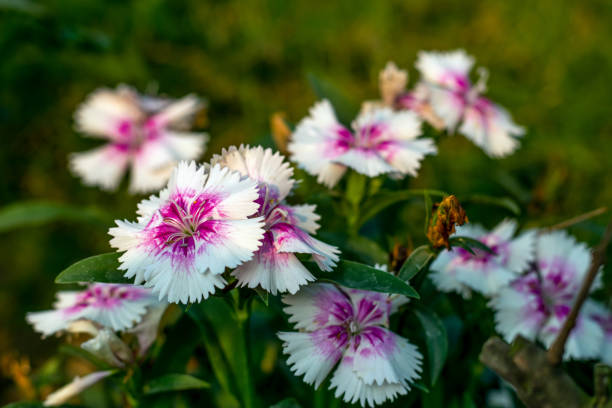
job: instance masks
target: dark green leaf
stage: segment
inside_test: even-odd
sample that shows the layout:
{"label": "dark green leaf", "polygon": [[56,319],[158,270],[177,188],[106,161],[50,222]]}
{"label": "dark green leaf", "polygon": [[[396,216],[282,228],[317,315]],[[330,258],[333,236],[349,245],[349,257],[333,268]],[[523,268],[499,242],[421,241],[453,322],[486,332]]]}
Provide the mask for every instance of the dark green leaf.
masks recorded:
{"label": "dark green leaf", "polygon": [[462,248],[475,255],[474,248],[487,252],[491,254],[495,254],[495,252],[489,247],[480,241],[476,239],[470,237],[458,236],[454,236],[449,239],[449,244],[451,247],[458,246]]}
{"label": "dark green leaf", "polygon": [[408,283],[391,274],[367,265],[351,261],[345,261],[341,260],[333,271],[329,272],[322,272],[314,262],[304,262],[305,266],[319,279],[334,282],[346,287],[365,290],[394,294],[399,294],[418,299],[420,295]]}
{"label": "dark green leaf", "polygon": [[132,283],[132,280],[123,277],[125,271],[118,270],[119,264],[118,258],[121,255],[115,252],[111,252],[83,259],[70,266],[59,274],[54,281],[57,283],[69,283],[92,282],[117,283]]}
{"label": "dark green leaf", "polygon": [[[231,373],[232,379],[228,385],[236,387],[242,400],[243,406],[249,408],[254,405],[254,391],[248,363],[244,321],[239,318],[224,298],[212,297],[202,303],[193,305],[189,313],[205,330],[203,338],[210,347],[206,346],[209,359],[217,358],[215,372],[217,376],[217,368],[221,370],[220,374],[226,377],[228,368]],[[217,357],[211,354],[218,353]]]}
{"label": "dark green leaf", "polygon": [[3,232],[18,228],[38,226],[57,221],[70,221],[81,222],[100,225],[107,225],[110,221],[109,216],[98,210],[77,207],[59,203],[47,202],[20,202],[12,204],[0,209],[0,232]]}
{"label": "dark green leaf", "polygon": [[348,126],[356,116],[359,110],[359,106],[354,103],[352,98],[348,97],[331,82],[325,80],[310,72],[307,76],[311,87],[318,99],[327,99],[331,103],[338,118],[342,123]]}
{"label": "dark green leaf", "polygon": [[506,197],[495,197],[479,194],[475,194],[459,198],[460,202],[465,205],[466,204],[471,204],[469,203],[495,206],[503,208],[511,212],[516,216],[520,215],[521,210],[517,203],[510,198]]}
{"label": "dark green leaf", "polygon": [[157,393],[178,391],[198,389],[209,388],[210,384],[198,378],[185,374],[167,374],[163,376],[153,379],[146,384],[143,389],[145,395],[153,394]]}
{"label": "dark green leaf", "polygon": [[428,387],[421,381],[417,381],[412,384],[412,386],[415,388],[420,390],[425,393],[429,393],[430,391]]}
{"label": "dark green leaf", "polygon": [[357,224],[358,227],[387,207],[399,202],[422,196],[426,193],[431,196],[445,197],[448,194],[437,190],[411,189],[412,190],[392,191],[381,191],[368,198],[362,205],[361,210],[360,218]]}
{"label": "dark green leaf", "polygon": [[405,281],[409,281],[411,279],[429,265],[429,263],[436,257],[436,252],[427,245],[423,245],[415,249],[406,260],[402,266],[398,274],[399,278]]}
{"label": "dark green leaf", "polygon": [[270,408],[301,408],[301,407],[297,401],[293,398],[287,398],[275,404],[270,406]]}
{"label": "dark green leaf", "polygon": [[259,299],[263,302],[265,306],[268,306],[269,304],[269,292],[266,291],[259,287],[257,287],[253,290],[257,293]]}
{"label": "dark green leaf", "polygon": [[426,342],[429,367],[431,384],[435,384],[442,370],[447,357],[448,349],[448,340],[446,330],[444,324],[434,312],[422,306],[415,307],[415,313],[421,324],[424,330],[424,334]]}

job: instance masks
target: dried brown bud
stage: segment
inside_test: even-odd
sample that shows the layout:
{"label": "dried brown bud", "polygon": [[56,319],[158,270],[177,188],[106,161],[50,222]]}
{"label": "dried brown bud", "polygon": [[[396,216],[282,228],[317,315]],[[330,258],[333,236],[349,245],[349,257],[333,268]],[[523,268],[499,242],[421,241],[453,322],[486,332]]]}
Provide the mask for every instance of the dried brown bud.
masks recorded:
{"label": "dried brown bud", "polygon": [[394,272],[399,272],[399,271],[406,260],[410,255],[412,251],[412,245],[411,241],[406,247],[398,242],[394,245],[392,250],[389,256],[389,260],[390,270]]}
{"label": "dried brown bud", "polygon": [[441,202],[434,205],[435,212],[433,213],[428,226],[427,236],[431,243],[436,248],[445,247],[450,249],[449,238],[455,231],[455,225],[462,225],[469,221],[464,210],[457,199],[453,194],[444,198]]}
{"label": "dried brown bud", "polygon": [[286,121],[286,115],[282,112],[275,112],[270,117],[270,127],[272,136],[277,148],[282,154],[288,154],[287,146],[292,132]]}
{"label": "dried brown bud", "polygon": [[408,75],[407,71],[398,69],[398,67],[392,62],[388,62],[384,69],[379,73],[379,86],[382,100],[386,106],[393,106],[398,95],[402,93],[406,87],[408,79]]}

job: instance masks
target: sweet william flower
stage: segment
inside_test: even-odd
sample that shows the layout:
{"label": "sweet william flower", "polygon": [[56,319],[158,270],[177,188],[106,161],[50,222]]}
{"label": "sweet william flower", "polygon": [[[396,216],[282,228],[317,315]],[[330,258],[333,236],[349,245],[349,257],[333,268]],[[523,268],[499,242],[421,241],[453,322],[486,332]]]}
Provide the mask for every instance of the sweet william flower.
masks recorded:
{"label": "sweet william flower", "polygon": [[510,115],[505,109],[481,95],[486,89],[486,71],[482,70],[480,79],[475,85],[470,82],[469,74],[474,64],[474,59],[461,50],[450,52],[419,52],[416,68],[421,72],[421,84],[417,86],[418,92],[413,94],[414,98],[403,101],[408,105],[413,104],[417,108],[425,101],[431,106],[435,114],[441,119],[448,130],[453,132],[457,129],[488,154],[493,157],[500,157],[512,153],[519,145],[517,138],[524,134],[524,129],[514,123]]}
{"label": "sweet william flower", "polygon": [[116,90],[104,88],[93,92],[78,109],[75,116],[77,130],[88,136],[108,140],[108,144],[87,152],[75,153],[70,156],[70,166],[74,173],[81,177],[85,184],[98,186],[106,190],[115,190],[129,166],[131,172],[129,190],[134,193],[146,192],[160,189],[168,180],[177,161],[195,159],[203,153],[207,135],[186,131],[193,115],[200,109],[201,105],[197,98],[191,95],[178,100],[172,100],[140,95],[134,90],[125,86],[119,86]]}
{"label": "sweet william flower", "polygon": [[402,337],[388,330],[389,315],[392,309],[392,301],[387,294],[338,287],[324,283],[315,283],[301,289],[297,294],[285,296],[282,301],[288,305],[284,311],[289,314],[289,322],[294,323],[299,332],[280,332],[279,337],[283,342],[283,352],[289,355],[288,363],[295,374],[304,377],[304,381],[318,388],[333,369],[330,389],[335,389],[335,396],[351,403],[359,402],[363,406],[374,406],[407,393],[420,374],[422,357],[417,348]]}
{"label": "sweet william flower", "polygon": [[425,155],[436,153],[436,149],[431,139],[419,137],[421,133],[421,123],[416,114],[409,111],[395,112],[390,108],[375,108],[367,110],[358,116],[352,125],[352,131],[340,124],[329,101],[324,100],[311,107],[310,115],[297,125],[288,148],[291,153],[291,158],[312,175],[317,175],[317,181],[331,188],[335,185],[349,167],[362,174],[372,177],[387,173],[416,176],[421,161]]}
{"label": "sweet william flower", "polygon": [[152,288],[159,297],[173,303],[198,302],[226,284],[222,274],[226,268],[234,268],[251,258],[260,245],[263,237],[263,217],[247,218],[259,210],[257,183],[229,169],[217,165],[210,167],[197,167],[195,163],[181,162],[174,171],[166,189],[139,204],[137,222],[116,221],[117,227],[109,229],[111,246],[123,253],[120,258],[120,269],[125,270],[125,277],[134,278],[135,282]]}
{"label": "sweet william flower", "polygon": [[54,305],[54,310],[28,313],[26,317],[27,321],[34,326],[35,330],[46,336],[68,330],[72,323],[85,319],[116,331],[128,329],[138,323],[147,312],[159,304],[156,298],[149,289],[132,285],[96,283],[88,286],[84,291],[63,291],[57,293],[57,301]]}
{"label": "sweet william flower", "polygon": [[[539,234],[536,241],[535,262],[534,268],[525,275],[520,277],[504,288],[489,302],[495,311],[496,328],[509,343],[519,334],[531,340],[539,339],[548,347],[553,343],[570,312],[591,262],[591,255],[587,247],[562,231]],[[582,359],[597,358],[603,346],[604,332],[594,313],[598,308],[598,304],[589,298],[582,307],[565,347],[564,359]],[[593,289],[601,283],[597,281]]]}
{"label": "sweet william flower", "polygon": [[477,248],[473,248],[474,255],[463,248],[457,247],[442,251],[430,266],[433,272],[430,276],[438,288],[443,291],[455,291],[464,295],[465,291],[464,286],[488,296],[496,294],[501,288],[505,287],[527,269],[534,256],[535,231],[528,231],[514,238],[517,227],[516,222],[512,220],[505,220],[491,231],[487,231],[479,225],[465,225],[457,227],[456,234],[476,239],[491,248],[493,254]]}
{"label": "sweet william flower", "polygon": [[316,214],[314,205],[289,205],[285,200],[294,186],[293,170],[280,154],[261,147],[239,146],[223,150],[221,155],[215,155],[211,161],[212,165],[220,165],[239,172],[258,183],[259,196],[257,200],[260,209],[252,216],[264,218],[264,232],[262,245],[251,260],[237,267],[231,274],[237,278],[240,285],[253,288],[259,286],[273,294],[285,292],[294,293],[303,285],[316,279],[296,257],[296,253],[310,254],[321,270],[330,271],[338,260],[338,249],[311,236],[316,233],[320,216]]}

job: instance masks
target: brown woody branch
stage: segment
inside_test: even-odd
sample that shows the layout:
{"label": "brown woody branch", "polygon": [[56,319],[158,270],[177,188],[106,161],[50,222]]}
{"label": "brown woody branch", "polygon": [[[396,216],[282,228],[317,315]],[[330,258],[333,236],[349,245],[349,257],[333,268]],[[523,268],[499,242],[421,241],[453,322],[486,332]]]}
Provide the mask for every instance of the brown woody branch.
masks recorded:
{"label": "brown woody branch", "polygon": [[566,342],[570,334],[576,323],[577,317],[584,303],[588,297],[593,283],[596,277],[600,267],[604,263],[606,249],[612,237],[612,220],[608,225],[604,234],[600,242],[592,254],[592,260],[588,271],[583,282],[574,304],[557,337],[551,346],[548,352],[548,359],[551,364],[555,365],[560,363],[562,359]]}
{"label": "brown woody branch", "polygon": [[520,400],[529,408],[577,408],[587,406],[589,398],[560,367],[550,363],[547,358],[546,351],[525,339],[519,336],[509,345],[497,337],[492,337],[485,343],[479,356],[480,361],[513,386]]}

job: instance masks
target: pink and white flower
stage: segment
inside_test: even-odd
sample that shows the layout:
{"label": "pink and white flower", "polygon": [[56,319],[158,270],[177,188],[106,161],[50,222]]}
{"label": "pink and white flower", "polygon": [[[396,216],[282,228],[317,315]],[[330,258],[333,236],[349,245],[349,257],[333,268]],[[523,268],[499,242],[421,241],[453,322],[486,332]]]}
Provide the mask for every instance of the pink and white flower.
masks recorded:
{"label": "pink and white flower", "polygon": [[[500,291],[498,295],[491,300],[491,304],[495,311],[496,328],[508,341],[512,341],[517,334],[532,340],[538,339],[549,347],[557,336],[575,301],[591,261],[591,255],[587,247],[562,231],[539,234],[536,241],[536,256],[534,269],[516,280]],[[593,312],[598,306],[593,300],[587,300],[580,313],[566,344],[564,359],[586,359],[599,357],[604,339],[604,332]]]}
{"label": "pink and white flower", "polygon": [[120,86],[114,90],[105,88],[94,91],[75,113],[76,128],[87,136],[106,139],[109,143],[90,151],[71,154],[70,165],[74,173],[81,177],[85,184],[98,186],[106,190],[115,190],[129,166],[131,172],[129,190],[134,193],[156,190],[160,188],[166,183],[178,161],[198,158],[203,152],[207,136],[200,133],[193,133],[185,131],[194,114],[200,109],[201,105],[195,96],[190,95],[176,101],[140,95],[130,87]]}
{"label": "pink and white flower", "polygon": [[259,210],[257,183],[229,169],[216,165],[209,168],[197,167],[195,163],[180,162],[175,170],[166,189],[139,204],[137,222],[116,221],[117,227],[109,229],[111,246],[124,253],[119,259],[121,263],[120,269],[127,271],[124,276],[135,279],[135,284],[144,284],[158,294],[160,300],[166,297],[169,302],[178,303],[198,302],[226,284],[222,275],[226,268],[234,268],[251,259],[256,250],[260,247],[263,236],[263,217],[248,218]]}
{"label": "pink and white flower", "polygon": [[262,245],[251,260],[237,267],[231,274],[237,278],[240,285],[252,288],[259,286],[273,294],[285,292],[294,293],[303,285],[316,279],[296,257],[296,253],[311,254],[320,269],[330,272],[338,260],[338,249],[312,237],[319,227],[317,222],[321,217],[315,213],[315,205],[289,205],[284,201],[290,193],[295,182],[293,178],[293,170],[279,153],[261,147],[233,146],[212,158],[212,165],[220,165],[239,172],[258,183],[259,193],[258,199],[259,211],[252,216],[264,218],[264,233]]}
{"label": "pink and white flower", "polygon": [[492,157],[500,157],[512,153],[519,145],[517,138],[524,134],[524,129],[514,123],[510,115],[505,109],[481,95],[486,89],[486,71],[480,70],[480,80],[475,84],[470,82],[469,74],[474,64],[474,59],[462,50],[450,52],[420,52],[415,66],[420,72],[422,77],[421,82],[416,88],[420,91],[413,94],[404,102],[414,105],[418,110],[425,100],[451,133],[457,129]]}
{"label": "pink and white flower", "polygon": [[406,394],[415,380],[420,377],[422,357],[417,348],[402,337],[390,331],[388,327],[392,304],[387,294],[342,288],[327,283],[316,283],[305,287],[296,294],[283,297],[283,302],[288,305],[285,310],[298,332],[281,332],[278,337],[284,342],[283,351],[290,356],[287,361],[295,375],[304,376],[305,383],[312,384],[317,388],[337,365],[332,376],[330,389],[335,389],[335,396],[347,402],[373,406]]}
{"label": "pink and white flower", "polygon": [[526,270],[534,255],[535,231],[528,231],[514,238],[517,227],[516,222],[511,220],[505,220],[494,229],[489,232],[480,226],[463,225],[456,228],[456,235],[470,237],[478,240],[492,249],[493,254],[473,247],[474,255],[463,248],[456,247],[450,250],[445,250],[441,252],[431,265],[431,278],[439,289],[443,291],[453,291],[464,293],[464,285],[487,296],[495,294]]}
{"label": "pink and white flower", "polygon": [[337,183],[348,167],[368,176],[373,177],[387,173],[416,176],[421,161],[425,155],[437,153],[432,139],[418,138],[421,133],[421,123],[416,114],[408,111],[396,112],[389,108],[374,108],[364,112],[356,118],[352,125],[353,131],[349,130],[339,122],[329,101],[324,100],[314,105],[310,112],[310,116],[302,120],[295,129],[288,147],[293,159],[309,173],[317,176],[317,181],[331,188]]}
{"label": "pink and white flower", "polygon": [[39,312],[28,313],[26,317],[27,321],[34,326],[35,330],[46,336],[68,330],[71,324],[84,319],[95,322],[103,326],[117,331],[129,329],[142,320],[147,311],[159,304],[149,289],[132,285],[96,283],[88,286],[84,291],[63,291],[57,293],[57,301],[54,305],[54,310]]}

